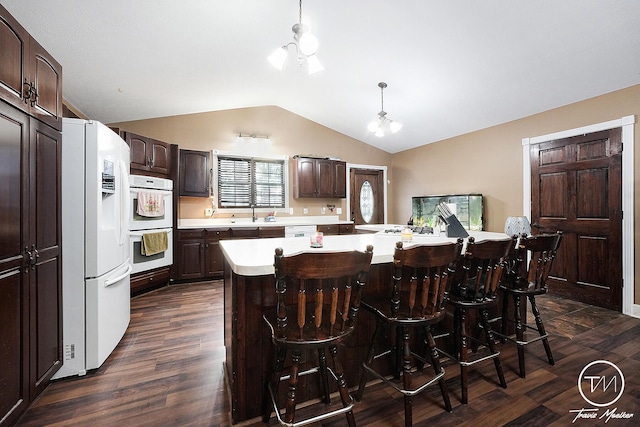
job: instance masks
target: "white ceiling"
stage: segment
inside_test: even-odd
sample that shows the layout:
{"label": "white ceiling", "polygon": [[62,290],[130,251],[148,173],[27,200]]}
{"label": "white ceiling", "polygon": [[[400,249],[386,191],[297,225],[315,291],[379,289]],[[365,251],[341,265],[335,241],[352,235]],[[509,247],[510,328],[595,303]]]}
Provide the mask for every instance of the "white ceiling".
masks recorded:
{"label": "white ceiling", "polygon": [[[310,76],[293,60],[282,73],[271,67],[265,58],[276,48],[292,40],[291,26],[298,21],[298,0],[0,0],[3,6],[63,65],[63,95],[65,100],[93,119],[108,123],[199,112],[268,105],[275,105],[354,138],[393,153],[509,121],[640,83],[640,5],[637,0],[476,0],[305,0],[302,6],[303,20],[309,21],[320,43],[318,56],[326,70]],[[380,81],[385,81],[384,104],[388,117],[405,125],[399,133],[379,139],[366,131],[367,125],[380,111]]]}

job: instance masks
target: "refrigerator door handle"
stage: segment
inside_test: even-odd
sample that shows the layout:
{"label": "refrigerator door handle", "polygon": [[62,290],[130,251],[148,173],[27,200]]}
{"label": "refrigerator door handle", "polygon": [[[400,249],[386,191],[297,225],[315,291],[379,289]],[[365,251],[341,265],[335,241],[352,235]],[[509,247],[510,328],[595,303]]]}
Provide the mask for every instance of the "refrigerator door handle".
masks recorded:
{"label": "refrigerator door handle", "polygon": [[122,190],[120,193],[121,202],[120,217],[120,234],[119,245],[128,244],[129,220],[130,201],[129,196],[130,190],[128,170],[124,161],[120,159],[120,170],[122,186]]}
{"label": "refrigerator door handle", "polygon": [[119,282],[130,274],[132,270],[132,265],[128,263],[127,268],[127,269],[125,273],[116,277],[112,279],[108,280],[105,281],[104,286],[106,288],[115,284]]}

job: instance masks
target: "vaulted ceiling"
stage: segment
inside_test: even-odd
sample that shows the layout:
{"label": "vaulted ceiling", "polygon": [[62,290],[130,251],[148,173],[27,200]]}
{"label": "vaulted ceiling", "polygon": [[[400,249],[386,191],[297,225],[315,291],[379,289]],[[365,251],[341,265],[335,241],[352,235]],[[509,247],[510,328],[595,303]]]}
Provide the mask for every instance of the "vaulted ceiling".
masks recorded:
{"label": "vaulted ceiling", "polygon": [[[317,55],[325,70],[309,76],[293,57],[281,73],[269,64],[266,57],[275,49],[293,40],[292,25],[298,22],[299,0],[120,0],[98,1],[76,0],[1,0],[1,4],[62,64],[64,72],[63,95],[66,101],[92,118],[107,123],[254,106],[275,105],[388,152],[392,153],[506,122],[640,83],[640,7],[637,0],[487,0],[471,2],[467,0],[304,0],[301,14],[321,43]],[[404,124],[399,133],[379,138],[367,131],[367,125],[381,109],[379,82],[387,82],[383,104],[389,118]]]}

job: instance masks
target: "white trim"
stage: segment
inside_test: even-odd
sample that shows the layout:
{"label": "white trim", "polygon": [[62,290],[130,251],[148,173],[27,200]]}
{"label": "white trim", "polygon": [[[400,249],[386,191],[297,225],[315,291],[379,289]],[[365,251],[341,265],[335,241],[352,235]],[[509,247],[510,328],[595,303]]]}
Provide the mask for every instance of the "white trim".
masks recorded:
{"label": "white trim", "polygon": [[387,206],[388,206],[387,199],[388,185],[387,170],[387,166],[369,165],[347,163],[347,183],[346,204],[346,208],[347,220],[351,220],[351,216],[350,214],[351,210],[350,203],[350,173],[351,169],[358,169],[383,170],[383,198],[384,220],[384,224],[387,224],[388,219]]}
{"label": "white trim", "polygon": [[635,116],[631,115],[614,120],[540,136],[522,139],[523,153],[523,212],[531,219],[531,178],[529,150],[530,145],[558,139],[564,138],[616,128],[622,128],[622,142],[623,146],[622,159],[622,200],[623,218],[622,222],[623,244],[622,253],[623,283],[622,308],[623,314],[632,315],[640,317],[638,305],[634,305],[634,290],[635,286],[634,277],[634,186],[634,132]]}
{"label": "white trim", "polygon": [[640,318],[640,305],[636,304],[633,304],[632,311],[631,313],[628,313],[632,316],[638,318]]}

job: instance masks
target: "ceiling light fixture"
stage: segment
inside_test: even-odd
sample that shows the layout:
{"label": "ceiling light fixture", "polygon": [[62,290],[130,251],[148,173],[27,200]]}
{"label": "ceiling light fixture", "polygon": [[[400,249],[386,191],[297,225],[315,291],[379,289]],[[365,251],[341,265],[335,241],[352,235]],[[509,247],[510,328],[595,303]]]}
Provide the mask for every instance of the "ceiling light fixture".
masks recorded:
{"label": "ceiling light fixture", "polygon": [[311,33],[308,25],[302,23],[302,0],[299,0],[299,22],[293,25],[292,30],[294,34],[294,41],[290,42],[275,50],[268,58],[269,62],[276,68],[282,71],[284,68],[285,62],[288,56],[288,49],[291,44],[295,47],[298,61],[301,67],[306,60],[308,68],[308,74],[313,74],[324,69],[316,55],[319,43],[316,37]]}
{"label": "ceiling light fixture", "polygon": [[381,110],[378,114],[378,118],[369,123],[368,128],[369,131],[374,133],[378,137],[382,137],[390,132],[395,133],[400,130],[403,125],[399,123],[387,118],[386,115],[387,114],[384,110],[384,104],[383,91],[387,86],[386,82],[381,82],[377,85],[381,90]]}

